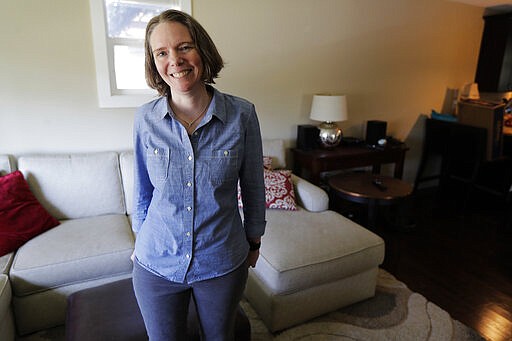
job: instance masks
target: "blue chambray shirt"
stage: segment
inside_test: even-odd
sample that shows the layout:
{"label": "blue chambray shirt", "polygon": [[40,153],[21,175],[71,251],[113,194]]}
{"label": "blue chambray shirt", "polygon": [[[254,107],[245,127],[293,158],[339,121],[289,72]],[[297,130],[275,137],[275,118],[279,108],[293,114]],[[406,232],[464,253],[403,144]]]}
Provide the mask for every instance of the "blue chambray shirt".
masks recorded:
{"label": "blue chambray shirt", "polygon": [[[247,258],[249,246],[246,238],[263,236],[265,227],[265,196],[262,159],[262,145],[259,124],[254,105],[243,99],[222,93],[208,86],[213,93],[212,100],[204,117],[193,134],[189,136],[186,130],[175,118],[165,97],[161,97],[140,107],[135,115],[134,130],[134,210],[132,218],[132,228],[136,235],[135,253],[136,261],[150,271],[174,282],[191,283],[224,275],[239,267]],[[237,184],[239,180],[243,199],[243,223],[238,209]]]}

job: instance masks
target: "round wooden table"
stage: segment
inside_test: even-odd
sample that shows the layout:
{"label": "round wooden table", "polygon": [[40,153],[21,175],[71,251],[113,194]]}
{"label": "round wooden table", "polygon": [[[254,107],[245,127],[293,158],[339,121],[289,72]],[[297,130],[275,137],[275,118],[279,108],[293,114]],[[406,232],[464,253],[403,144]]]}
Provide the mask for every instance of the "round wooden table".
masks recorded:
{"label": "round wooden table", "polygon": [[336,175],[330,178],[328,181],[331,191],[336,195],[345,200],[356,203],[366,204],[368,209],[367,218],[367,228],[374,229],[376,225],[376,210],[378,205],[390,205],[405,199],[411,195],[413,190],[413,186],[399,179],[378,174],[355,172]]}

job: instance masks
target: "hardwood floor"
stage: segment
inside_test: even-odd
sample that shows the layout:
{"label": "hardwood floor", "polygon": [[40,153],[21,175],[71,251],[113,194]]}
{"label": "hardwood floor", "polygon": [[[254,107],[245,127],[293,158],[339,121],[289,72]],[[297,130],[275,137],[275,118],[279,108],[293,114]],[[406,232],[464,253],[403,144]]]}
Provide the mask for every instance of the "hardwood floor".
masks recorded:
{"label": "hardwood floor", "polygon": [[421,294],[448,312],[452,317],[473,328],[488,340],[497,341],[512,340],[512,231],[504,229],[504,208],[492,198],[481,197],[477,200],[471,200],[465,210],[460,210],[460,199],[454,194],[438,196],[436,191],[424,191],[416,194],[411,201],[411,207],[408,211],[412,216],[415,223],[414,229],[405,231],[391,228],[384,223],[385,208],[381,209],[380,226],[376,231],[386,242],[386,256],[382,267],[406,284],[412,290]]}

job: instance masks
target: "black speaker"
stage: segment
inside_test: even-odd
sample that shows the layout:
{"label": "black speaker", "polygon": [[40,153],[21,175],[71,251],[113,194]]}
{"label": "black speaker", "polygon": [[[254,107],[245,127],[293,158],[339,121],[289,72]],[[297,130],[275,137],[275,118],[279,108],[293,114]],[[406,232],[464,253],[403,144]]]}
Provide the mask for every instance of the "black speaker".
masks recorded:
{"label": "black speaker", "polygon": [[310,125],[298,125],[297,134],[297,148],[303,150],[310,150],[315,149],[319,147],[319,130],[316,126]]}
{"label": "black speaker", "polygon": [[377,145],[379,140],[384,138],[386,137],[387,121],[370,120],[367,122],[366,133],[366,143],[371,146],[375,146]]}

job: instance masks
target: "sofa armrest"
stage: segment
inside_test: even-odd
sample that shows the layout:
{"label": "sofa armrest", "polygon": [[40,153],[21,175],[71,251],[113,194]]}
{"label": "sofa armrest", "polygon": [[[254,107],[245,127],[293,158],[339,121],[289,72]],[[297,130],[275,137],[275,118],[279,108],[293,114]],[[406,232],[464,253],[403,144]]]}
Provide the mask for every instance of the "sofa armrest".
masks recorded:
{"label": "sofa armrest", "polygon": [[12,291],[9,280],[8,276],[4,274],[0,274],[0,340],[11,341],[15,341],[15,335],[14,318],[11,306],[12,295]]}
{"label": "sofa armrest", "polygon": [[7,275],[11,266],[12,262],[14,258],[14,252],[12,252],[1,256],[0,257],[0,274],[5,274]]}
{"label": "sofa armrest", "polygon": [[294,184],[294,188],[296,197],[298,204],[307,210],[313,212],[319,212],[327,210],[329,206],[329,199],[328,195],[324,190],[317,186],[311,183],[306,180],[299,177],[292,173],[292,180]]}

